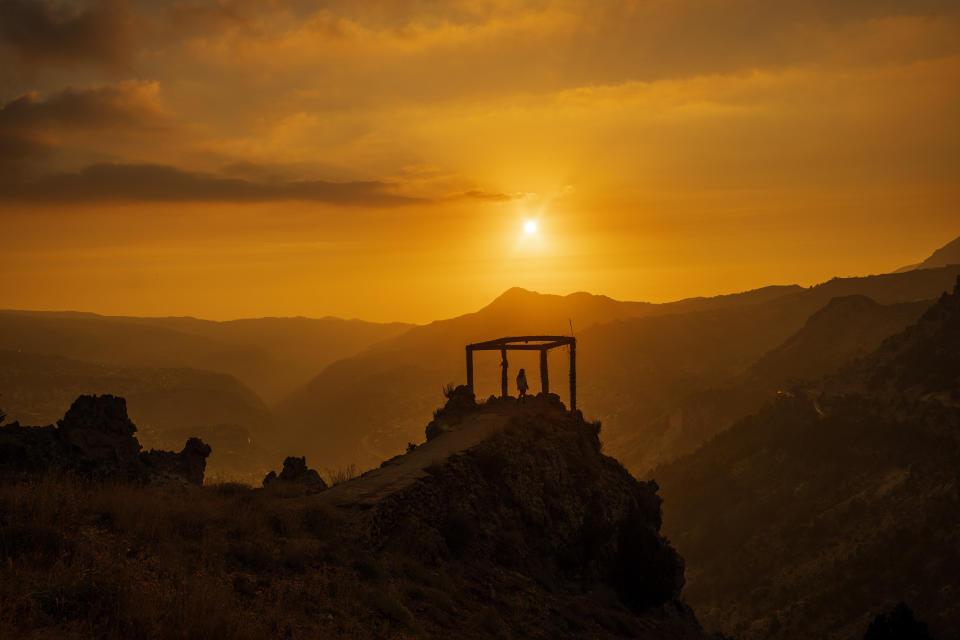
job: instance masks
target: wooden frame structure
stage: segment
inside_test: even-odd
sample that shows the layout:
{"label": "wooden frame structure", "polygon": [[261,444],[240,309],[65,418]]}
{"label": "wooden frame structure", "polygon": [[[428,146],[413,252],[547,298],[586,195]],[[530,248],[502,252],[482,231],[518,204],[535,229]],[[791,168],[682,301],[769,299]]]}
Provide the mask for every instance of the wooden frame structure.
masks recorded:
{"label": "wooden frame structure", "polygon": [[550,349],[569,345],[570,368],[569,373],[570,397],[570,410],[576,410],[576,339],[568,336],[535,335],[507,337],[466,345],[466,363],[467,385],[472,392],[474,387],[473,362],[473,351],[501,351],[501,395],[505,398],[508,394],[508,370],[507,351],[513,350],[540,351],[540,366],[541,388],[544,393],[549,393],[549,378],[547,354]]}

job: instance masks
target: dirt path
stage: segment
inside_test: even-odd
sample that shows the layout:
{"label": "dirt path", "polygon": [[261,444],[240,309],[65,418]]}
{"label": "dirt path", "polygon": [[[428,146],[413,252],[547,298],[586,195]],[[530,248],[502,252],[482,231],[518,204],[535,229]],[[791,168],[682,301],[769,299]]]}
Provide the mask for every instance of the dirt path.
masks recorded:
{"label": "dirt path", "polygon": [[384,497],[401,489],[427,475],[424,469],[453,455],[471,448],[501,429],[508,423],[508,417],[500,413],[480,413],[465,420],[455,430],[444,433],[393,461],[386,466],[369,471],[361,476],[333,487],[316,496],[317,501],[339,507],[353,506],[362,508],[373,505]]}

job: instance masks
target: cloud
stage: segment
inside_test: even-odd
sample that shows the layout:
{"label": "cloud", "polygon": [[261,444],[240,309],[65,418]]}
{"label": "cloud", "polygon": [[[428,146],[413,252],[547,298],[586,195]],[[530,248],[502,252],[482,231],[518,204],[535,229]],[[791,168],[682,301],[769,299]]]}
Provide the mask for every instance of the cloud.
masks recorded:
{"label": "cloud", "polygon": [[163,115],[156,102],[158,87],[156,83],[127,82],[116,85],[84,89],[67,88],[41,100],[34,94],[25,94],[0,106],[0,130],[22,132],[40,129],[67,129],[114,128],[121,126],[145,126],[156,123]]}
{"label": "cloud", "polygon": [[267,183],[187,171],[169,166],[145,164],[95,164],[77,172],[50,175],[35,181],[10,184],[0,191],[0,199],[11,201],[50,203],[102,202],[107,201],[130,202],[232,202],[309,201],[345,205],[389,207],[426,202],[424,199],[403,195],[397,192],[397,184],[377,181],[333,182],[317,180],[308,180]]}
{"label": "cloud", "polygon": [[523,193],[511,193],[493,192],[482,189],[472,189],[462,193],[453,195],[450,199],[456,199],[475,200],[491,202],[504,202],[521,199],[525,198],[527,194]]}
{"label": "cloud", "polygon": [[[67,88],[42,99],[33,93],[22,95],[0,106],[0,167],[6,175],[0,182],[9,182],[13,174],[25,174],[33,169],[31,162],[52,162],[58,154],[78,156],[108,153],[110,148],[147,135],[166,132],[168,126],[167,117],[157,103],[157,83],[126,82],[114,85],[84,89]],[[49,173],[53,168],[45,165],[42,172]]]}
{"label": "cloud", "polygon": [[80,8],[69,8],[62,3],[45,0],[0,0],[0,43],[12,50],[23,67],[32,68],[51,65],[74,66],[81,62],[91,62],[112,67],[122,67],[126,61],[132,46],[131,26],[134,18],[124,2],[117,0],[98,0]]}

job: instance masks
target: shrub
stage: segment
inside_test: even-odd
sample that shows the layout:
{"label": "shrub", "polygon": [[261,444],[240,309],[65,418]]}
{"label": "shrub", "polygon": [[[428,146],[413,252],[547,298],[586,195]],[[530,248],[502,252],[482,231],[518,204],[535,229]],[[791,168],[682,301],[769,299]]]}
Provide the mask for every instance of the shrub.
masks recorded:
{"label": "shrub", "polygon": [[335,470],[327,468],[327,475],[330,486],[334,486],[350,480],[358,476],[356,465],[355,464],[351,464],[345,467],[341,467]]}

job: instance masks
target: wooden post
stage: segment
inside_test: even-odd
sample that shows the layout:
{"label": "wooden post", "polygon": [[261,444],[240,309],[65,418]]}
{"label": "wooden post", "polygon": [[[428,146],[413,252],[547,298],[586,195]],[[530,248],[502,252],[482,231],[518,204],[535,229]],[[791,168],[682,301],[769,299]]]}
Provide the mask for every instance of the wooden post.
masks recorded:
{"label": "wooden post", "polygon": [[501,393],[502,397],[507,397],[508,393],[508,364],[506,352],[506,349],[501,349],[501,366],[502,370],[501,375]]}
{"label": "wooden post", "polygon": [[569,374],[570,382],[570,410],[572,411],[576,409],[576,342],[575,339],[570,343],[570,370]]}
{"label": "wooden post", "polygon": [[543,348],[540,352],[540,373],[542,393],[546,394],[549,393],[549,388],[548,355],[548,350]]}
{"label": "wooden post", "polygon": [[473,355],[473,350],[468,346],[466,349],[466,364],[467,386],[472,393],[474,390]]}

